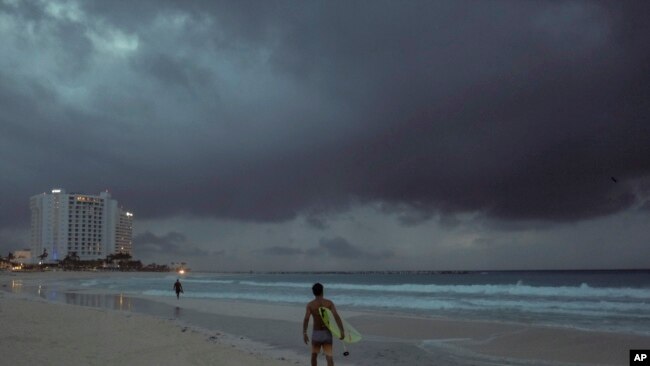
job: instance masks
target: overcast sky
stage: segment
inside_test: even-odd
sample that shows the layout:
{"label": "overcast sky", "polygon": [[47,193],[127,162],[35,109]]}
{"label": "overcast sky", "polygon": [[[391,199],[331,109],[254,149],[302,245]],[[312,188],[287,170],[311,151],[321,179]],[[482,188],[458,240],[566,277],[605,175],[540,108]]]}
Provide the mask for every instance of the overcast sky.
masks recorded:
{"label": "overcast sky", "polygon": [[646,1],[189,1],[0,1],[0,254],[29,246],[29,196],[55,188],[95,194],[108,189],[121,205],[135,213],[134,256],[149,264],[185,261],[196,269],[257,270],[649,268],[650,249],[650,2]]}

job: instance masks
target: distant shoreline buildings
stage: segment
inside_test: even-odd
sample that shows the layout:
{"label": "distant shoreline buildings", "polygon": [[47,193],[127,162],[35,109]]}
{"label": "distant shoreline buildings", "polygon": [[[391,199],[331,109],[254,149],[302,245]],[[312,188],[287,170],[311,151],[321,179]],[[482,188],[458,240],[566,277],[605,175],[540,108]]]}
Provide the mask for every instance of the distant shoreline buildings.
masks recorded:
{"label": "distant shoreline buildings", "polygon": [[107,257],[108,255],[122,253],[132,255],[133,213],[124,210],[108,192],[102,192],[98,195],[92,195],[76,193],[67,193],[62,189],[52,189],[51,193],[43,193],[30,197],[31,223],[31,261],[35,264],[41,262],[45,263],[58,261],[73,253],[77,255],[80,260],[93,260]]}

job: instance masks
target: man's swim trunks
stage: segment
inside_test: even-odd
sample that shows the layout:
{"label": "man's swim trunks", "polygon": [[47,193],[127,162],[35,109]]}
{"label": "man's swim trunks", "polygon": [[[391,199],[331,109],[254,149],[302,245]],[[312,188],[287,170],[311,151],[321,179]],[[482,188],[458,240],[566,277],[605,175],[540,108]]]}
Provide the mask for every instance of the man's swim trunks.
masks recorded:
{"label": "man's swim trunks", "polygon": [[313,330],[312,335],[312,344],[318,345],[325,344],[332,344],[333,340],[332,335],[330,331],[326,329],[322,330]]}

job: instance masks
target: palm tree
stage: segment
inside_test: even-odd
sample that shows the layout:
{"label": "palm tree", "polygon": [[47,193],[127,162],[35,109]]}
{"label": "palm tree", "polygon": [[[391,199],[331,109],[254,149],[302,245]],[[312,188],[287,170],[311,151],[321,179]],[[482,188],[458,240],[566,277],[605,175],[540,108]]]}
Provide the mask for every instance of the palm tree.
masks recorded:
{"label": "palm tree", "polygon": [[129,253],[123,252],[119,252],[115,255],[116,259],[128,261],[131,259],[132,259],[132,257]]}
{"label": "palm tree", "polygon": [[129,260],[133,257],[129,254],[124,252],[118,252],[116,253],[107,255],[107,260],[108,262],[112,262],[115,260]]}
{"label": "palm tree", "polygon": [[48,257],[47,249],[45,248],[44,247],[43,253],[37,257],[39,258],[41,262],[46,258]]}
{"label": "palm tree", "polygon": [[78,266],[80,261],[80,257],[78,255],[76,251],[70,251],[66,256],[61,262],[61,263],[65,269],[76,269]]}
{"label": "palm tree", "polygon": [[119,267],[123,269],[124,268],[128,267],[130,261],[132,257],[129,253],[122,252],[118,252],[116,253],[107,255],[106,259],[107,263],[112,264],[115,262],[113,261],[118,261]]}
{"label": "palm tree", "polygon": [[69,253],[70,257],[73,261],[80,261],[80,258],[77,252],[78,251],[73,251]]}

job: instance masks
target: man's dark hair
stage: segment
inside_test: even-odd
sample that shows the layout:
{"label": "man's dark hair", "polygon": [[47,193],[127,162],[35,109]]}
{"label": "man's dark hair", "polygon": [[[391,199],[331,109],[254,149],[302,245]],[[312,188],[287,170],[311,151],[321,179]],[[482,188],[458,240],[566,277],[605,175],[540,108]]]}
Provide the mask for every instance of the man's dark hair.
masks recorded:
{"label": "man's dark hair", "polygon": [[314,295],[315,296],[319,296],[323,294],[323,285],[319,283],[315,283],[312,287],[312,291]]}

